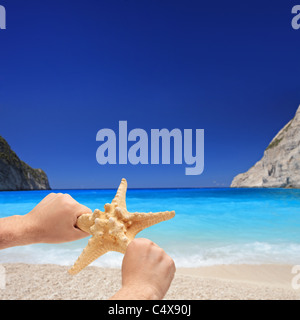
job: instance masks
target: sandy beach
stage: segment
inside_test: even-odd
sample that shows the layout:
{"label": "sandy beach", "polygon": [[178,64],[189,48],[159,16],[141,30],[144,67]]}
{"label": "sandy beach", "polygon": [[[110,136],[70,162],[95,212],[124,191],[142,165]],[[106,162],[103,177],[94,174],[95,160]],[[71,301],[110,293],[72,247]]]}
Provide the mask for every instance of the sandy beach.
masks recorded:
{"label": "sandy beach", "polygon": [[[187,300],[223,299],[228,300],[254,300],[266,299],[271,300],[298,300],[300,296],[300,289],[296,290],[292,288],[291,283],[292,279],[295,275],[291,273],[292,265],[220,265],[215,266],[196,268],[182,268],[177,270],[175,277],[165,299],[176,300],[180,299]],[[121,271],[116,269],[93,267],[88,267],[76,276],[70,276],[67,272],[68,267],[64,266],[45,264],[46,265],[22,264],[17,263],[13,264],[3,264],[5,279],[5,288],[0,288],[0,300],[65,300],[74,299],[83,300],[87,299],[98,300],[108,299],[121,287]]]}

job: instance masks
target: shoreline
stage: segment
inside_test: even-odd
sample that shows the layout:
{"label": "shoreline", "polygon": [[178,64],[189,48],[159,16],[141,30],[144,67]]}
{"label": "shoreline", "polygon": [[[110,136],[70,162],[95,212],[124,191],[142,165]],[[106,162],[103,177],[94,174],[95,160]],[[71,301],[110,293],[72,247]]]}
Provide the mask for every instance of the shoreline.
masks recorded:
{"label": "shoreline", "polygon": [[[292,280],[295,275],[291,271],[293,266],[284,264],[271,264],[253,265],[247,264],[235,265],[220,265],[192,268],[178,268],[171,286],[164,299],[169,300],[286,300],[300,300],[300,289],[292,289]],[[69,267],[51,264],[3,263],[2,268],[2,279],[4,270],[5,288],[0,288],[0,300],[87,300],[107,300],[121,287],[121,273],[120,269],[105,268],[90,266],[75,276],[69,275],[67,271]]]}

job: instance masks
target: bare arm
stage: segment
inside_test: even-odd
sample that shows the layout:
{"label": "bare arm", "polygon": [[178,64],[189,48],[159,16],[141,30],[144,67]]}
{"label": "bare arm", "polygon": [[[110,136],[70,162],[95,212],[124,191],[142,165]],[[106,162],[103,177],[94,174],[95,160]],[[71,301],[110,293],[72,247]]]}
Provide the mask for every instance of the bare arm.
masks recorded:
{"label": "bare arm", "polygon": [[24,217],[15,215],[10,217],[0,219],[0,249],[4,249],[10,247],[29,244],[29,243],[33,243],[33,236],[32,227],[29,225]]}
{"label": "bare arm", "polygon": [[72,241],[88,236],[89,235],[76,227],[76,223],[77,219],[81,214],[91,212],[91,210],[75,201],[70,195],[64,194],[57,194],[51,193],[46,197],[30,212],[23,216],[17,215],[0,219],[0,249],[4,249],[9,247],[39,243],[58,243]]}

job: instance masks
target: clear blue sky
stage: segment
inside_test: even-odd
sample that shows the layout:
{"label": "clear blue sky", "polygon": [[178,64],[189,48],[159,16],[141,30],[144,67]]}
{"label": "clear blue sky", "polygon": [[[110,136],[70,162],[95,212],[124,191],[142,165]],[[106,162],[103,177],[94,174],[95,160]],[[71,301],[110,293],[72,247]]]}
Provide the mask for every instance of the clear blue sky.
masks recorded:
{"label": "clear blue sky", "polygon": [[[291,28],[291,8],[300,1],[249,1],[217,0],[213,1],[173,0],[108,0],[102,1],[50,0],[0,0],[7,10],[7,30],[0,30],[0,133],[22,159],[33,167],[45,169],[52,188],[115,188],[122,177],[128,178],[129,187],[201,187],[228,186],[236,174],[245,171],[261,158],[265,149],[273,137],[293,116],[300,102],[300,32]],[[117,130],[118,120],[127,120],[129,129],[138,128],[149,129],[174,128],[205,129],[205,170],[201,176],[184,176],[185,165],[112,165],[100,166],[96,161],[96,151],[99,145],[95,134],[103,127]]]}

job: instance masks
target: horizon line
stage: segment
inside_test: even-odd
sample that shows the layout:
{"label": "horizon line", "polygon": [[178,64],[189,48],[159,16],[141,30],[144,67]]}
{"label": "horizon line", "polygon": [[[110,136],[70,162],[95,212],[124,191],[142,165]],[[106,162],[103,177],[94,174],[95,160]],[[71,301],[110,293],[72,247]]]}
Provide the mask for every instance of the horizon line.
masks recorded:
{"label": "horizon line", "polygon": [[[228,187],[169,187],[164,188],[160,187],[154,188],[148,187],[150,188],[127,188],[127,190],[176,190],[180,189],[189,190],[212,189],[221,189],[240,190],[252,190],[256,189],[265,190],[267,189],[272,190],[300,190],[300,188],[282,188],[278,187],[274,188],[258,187],[241,187],[239,188],[227,186]],[[114,191],[118,188],[101,188],[103,189],[97,188],[59,188],[55,189],[45,189],[23,190],[1,190],[0,193],[3,192],[17,192],[38,191],[51,191],[70,190],[74,191],[79,190],[94,190],[103,191],[110,190]]]}

